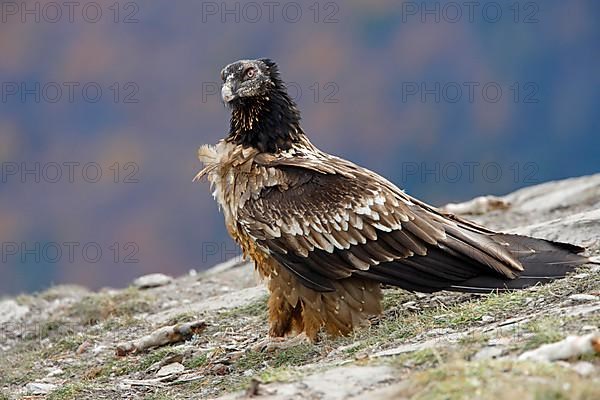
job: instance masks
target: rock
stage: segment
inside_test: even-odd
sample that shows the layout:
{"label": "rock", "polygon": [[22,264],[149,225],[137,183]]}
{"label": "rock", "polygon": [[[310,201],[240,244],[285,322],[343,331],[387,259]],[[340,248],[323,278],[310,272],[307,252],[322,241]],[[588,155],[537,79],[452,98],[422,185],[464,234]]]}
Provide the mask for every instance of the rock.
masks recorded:
{"label": "rock", "polygon": [[[258,390],[260,397],[272,400],[305,399],[322,399],[333,400],[374,398],[369,396],[369,388],[375,387],[394,378],[396,374],[393,368],[388,366],[343,366],[320,372],[305,377],[295,382],[261,384]],[[221,400],[231,400],[245,398],[245,393],[239,393],[229,394],[219,398]]]}
{"label": "rock", "polygon": [[581,330],[584,331],[592,331],[596,330],[596,327],[592,325],[585,325],[581,327]]}
{"label": "rock", "polygon": [[518,207],[522,211],[540,214],[541,211],[551,210],[584,204],[594,205],[597,201],[597,197],[600,187],[600,173],[595,175],[585,176],[556,181],[552,181],[537,185],[524,188],[503,197]]}
{"label": "rock", "polygon": [[140,277],[135,280],[132,285],[140,289],[144,289],[157,287],[164,286],[172,282],[172,278],[166,275],[159,273],[154,273],[156,274],[151,274]]}
{"label": "rock", "polygon": [[484,360],[489,359],[496,358],[502,355],[504,351],[505,350],[501,347],[495,346],[489,346],[491,347],[486,347],[480,350],[473,356],[473,360],[477,361],[480,360]]}
{"label": "rock", "polygon": [[600,232],[600,209],[596,210],[583,212],[530,225],[523,226],[509,230],[510,233],[531,236],[549,240],[560,241],[582,245],[586,243],[591,239],[596,237],[599,230]]}
{"label": "rock", "polygon": [[202,277],[206,277],[220,274],[225,271],[235,268],[246,266],[246,265],[251,267],[252,263],[244,260],[241,255],[216,265],[205,271],[201,275]]}
{"label": "rock", "polygon": [[64,372],[62,369],[58,368],[50,370],[46,376],[48,378],[50,378],[58,376],[63,374]]}
{"label": "rock", "polygon": [[156,374],[157,377],[164,377],[176,374],[178,374],[182,373],[185,369],[185,367],[181,364],[177,362],[175,363],[169,364],[162,367]]}
{"label": "rock", "polygon": [[29,312],[29,307],[22,305],[18,304],[15,300],[10,299],[6,300],[0,301],[0,325],[9,322],[15,322],[19,320]]}
{"label": "rock", "polygon": [[590,376],[595,372],[596,367],[592,363],[584,361],[580,361],[570,366],[572,369],[580,375],[585,377]]}
{"label": "rock", "polygon": [[483,214],[495,210],[504,210],[509,209],[511,205],[509,201],[499,197],[490,195],[484,196],[477,197],[469,201],[461,203],[450,203],[443,207],[444,211],[455,214]]}
{"label": "rock", "polygon": [[26,391],[30,394],[35,395],[44,395],[49,393],[57,388],[58,386],[54,384],[34,382],[32,383],[28,383],[25,387]]}
{"label": "rock", "polygon": [[488,340],[487,344],[492,347],[504,346],[508,346],[511,342],[511,338],[507,337],[501,337],[497,338],[492,338]]}
{"label": "rock", "polygon": [[535,299],[531,297],[526,297],[524,301],[525,305],[529,305],[530,303],[534,303],[535,301]]}
{"label": "rock", "polygon": [[229,374],[230,370],[229,366],[226,365],[221,363],[218,363],[213,365],[208,369],[209,373],[214,375],[221,376]]}
{"label": "rock", "polygon": [[494,322],[495,320],[495,318],[491,316],[487,315],[483,315],[481,319],[482,322],[487,323]]}
{"label": "rock", "polygon": [[104,351],[109,350],[109,348],[108,346],[100,345],[95,345],[91,351],[92,351],[92,355],[93,354],[96,356],[103,352]]}
{"label": "rock", "polygon": [[571,317],[575,316],[586,315],[600,312],[600,304],[596,303],[595,303],[591,305],[586,304],[578,305],[574,307],[569,308],[566,314],[566,316]]}
{"label": "rock", "polygon": [[165,310],[148,316],[148,320],[155,324],[161,324],[182,313],[188,313],[198,315],[206,312],[224,309],[230,309],[243,306],[258,301],[266,295],[267,291],[264,285],[247,288],[221,295],[210,297],[200,301],[189,303],[184,306],[181,306],[174,309]]}
{"label": "rock", "polygon": [[569,299],[575,301],[580,302],[584,302],[595,301],[599,299],[599,297],[597,296],[586,294],[574,294],[569,296]]}
{"label": "rock", "polygon": [[446,335],[452,333],[453,331],[453,329],[449,328],[434,328],[429,330],[425,333],[427,337],[435,336]]}
{"label": "rock", "polygon": [[[560,240],[576,244],[589,245],[591,240],[597,239],[597,233],[600,229],[600,174],[549,182],[524,188],[500,198],[511,205],[507,210],[495,210],[479,215],[470,215],[469,219],[491,228],[553,240]],[[600,242],[593,247],[600,248]]]}
{"label": "rock", "polygon": [[572,276],[572,278],[577,279],[586,279],[590,276],[589,275],[588,273],[579,273],[581,274],[576,274]]}
{"label": "rock", "polygon": [[324,393],[326,398],[333,400],[336,399],[345,399],[355,395],[360,398],[360,393],[365,387],[389,380],[394,376],[393,369],[387,366],[369,366],[365,367],[351,366],[332,369],[334,370],[322,372],[307,377],[303,381],[314,393]]}

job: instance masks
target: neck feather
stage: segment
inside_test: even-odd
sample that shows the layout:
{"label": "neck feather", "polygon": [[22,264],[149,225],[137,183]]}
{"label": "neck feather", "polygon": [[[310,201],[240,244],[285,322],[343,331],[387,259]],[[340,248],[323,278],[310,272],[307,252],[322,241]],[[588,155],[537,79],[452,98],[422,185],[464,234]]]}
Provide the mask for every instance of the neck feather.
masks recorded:
{"label": "neck feather", "polygon": [[291,148],[304,134],[299,124],[300,114],[295,104],[288,95],[282,85],[278,85],[267,96],[245,99],[239,99],[232,110],[228,140],[246,147],[256,147],[259,151],[274,153]]}

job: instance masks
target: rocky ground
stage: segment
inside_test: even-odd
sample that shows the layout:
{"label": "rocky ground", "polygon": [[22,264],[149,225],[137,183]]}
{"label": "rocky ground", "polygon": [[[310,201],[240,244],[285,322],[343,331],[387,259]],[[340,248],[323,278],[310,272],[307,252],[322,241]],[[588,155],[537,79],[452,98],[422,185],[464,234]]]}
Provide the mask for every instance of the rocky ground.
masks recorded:
{"label": "rocky ground", "polygon": [[[304,343],[285,349],[266,351],[256,345],[267,336],[266,293],[249,264],[232,261],[203,273],[176,278],[153,276],[120,290],[107,289],[94,293],[77,286],[56,286],[42,293],[0,300],[0,399],[166,399],[213,398],[232,399],[254,397],[261,399],[470,398],[571,399],[600,399],[600,358],[588,344],[600,327],[600,267],[588,265],[566,279],[524,291],[502,294],[472,295],[443,292],[432,295],[413,294],[397,289],[385,289],[385,314],[373,320],[371,326],[349,337],[334,339],[323,338],[316,346]],[[468,217],[495,228],[588,246],[594,254],[600,251],[600,174],[528,187],[504,197],[451,206],[453,212],[476,213]],[[116,355],[119,344],[153,333],[157,328],[203,320],[207,327],[183,334],[183,341],[120,356]],[[582,337],[569,339],[571,354],[557,355],[565,346],[548,350],[562,360],[549,361],[522,355],[543,345],[560,341],[571,335]]]}

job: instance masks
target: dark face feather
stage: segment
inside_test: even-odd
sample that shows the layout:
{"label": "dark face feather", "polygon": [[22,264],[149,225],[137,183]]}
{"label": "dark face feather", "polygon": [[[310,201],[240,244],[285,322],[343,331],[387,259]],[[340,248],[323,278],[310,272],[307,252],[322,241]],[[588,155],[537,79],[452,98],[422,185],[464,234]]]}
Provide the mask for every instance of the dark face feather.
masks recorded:
{"label": "dark face feather", "polygon": [[222,93],[221,91],[223,101],[228,105],[233,107],[244,99],[255,97],[264,96],[268,91],[274,87],[274,84],[269,67],[263,60],[241,60],[223,67],[221,74],[221,79],[223,80]]}
{"label": "dark face feather", "polygon": [[296,105],[287,93],[287,89],[279,76],[278,67],[272,60],[266,59],[257,60],[241,60],[228,65],[221,70],[221,77],[223,81],[222,92],[222,98],[224,102],[232,111],[229,136],[228,140],[241,145],[254,147],[263,152],[275,153],[282,150],[288,150],[303,132],[299,126],[300,114]]}

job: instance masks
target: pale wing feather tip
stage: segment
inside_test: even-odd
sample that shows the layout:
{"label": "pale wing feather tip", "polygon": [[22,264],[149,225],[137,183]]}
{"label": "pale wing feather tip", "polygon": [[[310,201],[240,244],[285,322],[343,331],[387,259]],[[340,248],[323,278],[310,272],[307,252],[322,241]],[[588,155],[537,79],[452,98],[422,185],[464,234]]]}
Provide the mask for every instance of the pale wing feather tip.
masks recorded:
{"label": "pale wing feather tip", "polygon": [[214,146],[210,145],[202,145],[198,150],[198,159],[206,166],[193,178],[193,182],[196,182],[200,180],[215,167],[217,159],[217,152]]}
{"label": "pale wing feather tip", "polygon": [[209,163],[215,162],[217,158],[217,152],[214,146],[210,145],[202,145],[198,150],[198,157],[200,161],[206,164]]}

